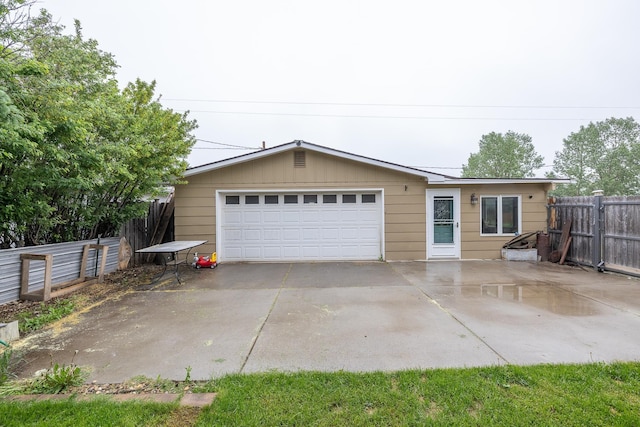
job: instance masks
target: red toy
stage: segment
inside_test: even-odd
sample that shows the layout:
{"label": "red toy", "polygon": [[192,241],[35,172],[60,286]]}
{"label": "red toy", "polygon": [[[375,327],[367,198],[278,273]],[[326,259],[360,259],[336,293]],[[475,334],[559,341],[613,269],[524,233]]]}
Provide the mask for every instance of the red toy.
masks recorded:
{"label": "red toy", "polygon": [[196,253],[194,257],[194,261],[192,264],[196,269],[205,268],[209,268],[213,269],[217,267],[217,253],[214,251],[210,257],[200,256]]}

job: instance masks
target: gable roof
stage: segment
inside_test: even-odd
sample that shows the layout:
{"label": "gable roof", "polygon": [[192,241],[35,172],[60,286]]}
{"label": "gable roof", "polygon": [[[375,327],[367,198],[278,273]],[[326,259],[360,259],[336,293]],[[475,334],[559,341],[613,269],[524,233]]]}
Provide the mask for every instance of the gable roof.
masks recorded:
{"label": "gable roof", "polygon": [[448,179],[456,179],[458,178],[426,171],[385,161],[375,159],[334,149],[300,140],[294,140],[294,141],[262,150],[187,169],[184,174],[184,177],[195,175],[246,162],[283,152],[296,149],[304,149],[334,156],[367,164],[422,177],[429,182],[443,182]]}
{"label": "gable roof", "polygon": [[476,184],[549,183],[567,183],[571,181],[564,179],[530,178],[507,179],[503,178],[460,178],[431,172],[347,152],[299,140],[294,141],[269,148],[187,169],[183,175],[185,177],[191,176],[250,161],[295,149],[304,149],[342,158],[421,177],[425,179],[429,184],[446,184],[463,185]]}

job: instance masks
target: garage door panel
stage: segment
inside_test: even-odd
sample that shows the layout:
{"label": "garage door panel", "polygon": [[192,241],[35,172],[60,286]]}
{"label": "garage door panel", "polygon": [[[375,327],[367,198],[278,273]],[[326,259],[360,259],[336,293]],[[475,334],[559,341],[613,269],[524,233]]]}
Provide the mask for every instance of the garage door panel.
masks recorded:
{"label": "garage door panel", "polygon": [[289,212],[285,211],[282,212],[282,222],[286,224],[295,223],[300,223],[300,212],[296,210],[296,211]]}
{"label": "garage door panel", "polygon": [[297,246],[283,246],[282,250],[283,254],[284,259],[299,259],[301,258],[301,254],[300,247],[296,245]]}
{"label": "garage door panel", "polygon": [[223,231],[225,240],[230,243],[235,242],[241,241],[242,239],[242,230],[237,228],[229,228]]}
{"label": "garage door panel", "polygon": [[226,256],[230,259],[242,259],[243,255],[241,247],[233,246],[229,246],[225,247]]}
{"label": "garage door panel", "polygon": [[322,228],[322,238],[323,242],[330,241],[337,241],[340,237],[340,232],[339,228]]}
{"label": "garage door panel", "polygon": [[283,240],[286,241],[300,241],[301,234],[301,230],[296,228],[297,229],[285,228],[287,229],[283,229],[282,236],[283,234]]}
{"label": "garage door panel", "polygon": [[[346,192],[330,192],[339,196],[325,199],[321,193],[317,195],[318,203],[308,204],[303,203],[303,193],[298,194],[298,204],[264,204],[265,197],[260,196],[258,204],[245,204],[246,200],[242,195],[239,204],[227,205],[222,198],[220,252],[222,261],[332,260],[351,259],[370,260],[377,259],[381,254],[382,224],[382,197],[378,191],[374,203],[362,203],[361,193],[356,191]],[[356,194],[356,203],[343,203],[343,201],[353,201],[353,197],[343,199],[342,194]],[[279,193],[279,200],[283,202],[285,193]]]}
{"label": "garage door panel", "polygon": [[308,241],[310,240],[317,241],[322,238],[321,237],[321,229],[317,227],[309,228],[311,227],[306,227],[302,229],[302,235],[303,241]]}
{"label": "garage door panel", "polygon": [[244,254],[247,259],[253,259],[262,258],[262,247],[260,246],[244,246]]}
{"label": "garage door panel", "polygon": [[265,258],[270,259],[280,259],[282,256],[282,251],[280,246],[264,246],[264,248],[263,253]]}
{"label": "garage door panel", "polygon": [[258,242],[262,241],[262,230],[258,229],[245,229],[243,232],[243,238],[245,242]]}
{"label": "garage door panel", "polygon": [[263,214],[263,222],[268,224],[272,223],[277,224],[281,223],[282,219],[281,218],[281,212],[279,211],[264,211]]}
{"label": "garage door panel", "polygon": [[237,224],[241,224],[242,222],[242,212],[238,211],[231,211],[225,214],[225,224],[230,224],[228,225]]}
{"label": "garage door panel", "polygon": [[321,211],[317,210],[313,209],[315,210],[306,210],[302,212],[302,219],[303,223],[316,223],[321,222],[322,218],[322,214]]}
{"label": "garage door panel", "polygon": [[344,210],[341,212],[340,219],[341,222],[358,222],[358,211],[354,209],[350,210]]}
{"label": "garage door panel", "polygon": [[326,223],[330,223],[333,222],[338,223],[340,220],[340,211],[336,209],[327,209],[323,211],[322,216],[322,221]]}
{"label": "garage door panel", "polygon": [[359,221],[363,223],[366,222],[376,223],[380,220],[379,216],[379,212],[376,212],[368,210],[363,210],[358,213],[358,215]]}
{"label": "garage door panel", "polygon": [[341,233],[341,235],[342,239],[349,240],[356,240],[358,237],[358,229],[356,228],[342,228]]}
{"label": "garage door panel", "polygon": [[358,230],[359,232],[359,238],[363,240],[371,241],[373,240],[374,241],[378,239],[379,232],[378,228],[374,227],[362,227]]}
{"label": "garage door panel", "polygon": [[265,241],[278,241],[282,239],[282,236],[281,229],[264,229],[263,235]]}
{"label": "garage door panel", "polygon": [[262,217],[261,212],[257,211],[248,211],[243,213],[243,220],[245,224],[261,224],[262,220]]}
{"label": "garage door panel", "polygon": [[302,252],[303,258],[308,259],[318,259],[320,256],[320,251],[318,247],[316,246],[303,246],[302,248]]}
{"label": "garage door panel", "polygon": [[323,245],[320,249],[320,257],[324,259],[335,259],[336,255],[341,253],[339,245]]}

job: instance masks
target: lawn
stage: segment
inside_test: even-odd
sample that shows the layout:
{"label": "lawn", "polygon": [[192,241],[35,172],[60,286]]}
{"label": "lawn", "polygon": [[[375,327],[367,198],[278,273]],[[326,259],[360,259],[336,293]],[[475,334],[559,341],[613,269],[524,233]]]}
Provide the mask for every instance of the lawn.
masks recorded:
{"label": "lawn", "polygon": [[583,365],[543,365],[523,367],[511,366],[459,369],[415,370],[386,373],[324,373],[314,372],[231,375],[196,385],[198,391],[219,393],[214,403],[200,411],[183,412],[174,404],[115,403],[102,399],[91,402],[75,402],[73,398],[60,402],[44,402],[24,403],[0,402],[0,426],[42,425],[69,426],[94,425],[135,425],[268,426],[365,426],[424,425],[461,426],[494,425],[500,426],[541,425],[557,426],[640,425],[640,363],[595,363]]}

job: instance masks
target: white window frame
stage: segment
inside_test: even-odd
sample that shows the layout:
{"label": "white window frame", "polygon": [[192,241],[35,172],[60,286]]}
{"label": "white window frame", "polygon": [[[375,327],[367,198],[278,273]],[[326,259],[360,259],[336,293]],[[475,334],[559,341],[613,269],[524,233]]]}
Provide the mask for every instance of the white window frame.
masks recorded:
{"label": "white window frame", "polygon": [[[480,221],[480,236],[513,236],[515,233],[504,233],[502,229],[503,224],[502,211],[502,198],[517,198],[518,208],[518,227],[517,234],[522,234],[522,196],[514,194],[498,194],[496,195],[481,195],[479,204],[480,208],[479,211]],[[483,233],[483,198],[497,198],[497,233]]]}

